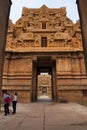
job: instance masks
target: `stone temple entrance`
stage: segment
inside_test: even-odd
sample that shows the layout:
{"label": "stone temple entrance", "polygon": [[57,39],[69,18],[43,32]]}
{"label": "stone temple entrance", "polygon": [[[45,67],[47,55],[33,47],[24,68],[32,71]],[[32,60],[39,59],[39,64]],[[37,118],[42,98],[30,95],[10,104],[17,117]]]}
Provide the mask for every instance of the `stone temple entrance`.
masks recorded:
{"label": "stone temple entrance", "polygon": [[52,100],[57,101],[62,101],[60,100],[71,102],[78,102],[87,101],[87,80],[85,67],[84,62],[84,57],[83,53],[82,40],[80,26],[80,21],[77,21],[75,25],[66,15],[66,8],[62,8],[52,9],[44,5],[39,8],[35,9],[29,8],[29,9],[24,7],[23,9],[21,18],[14,25],[10,19],[8,29],[6,48],[5,53],[4,69],[3,76],[2,90],[8,90],[12,96],[15,90],[18,94],[18,98],[19,102],[32,102],[37,101],[39,91],[37,90],[41,88],[41,90],[46,92],[48,88],[41,83],[41,86],[40,86],[38,78],[41,76],[41,73],[48,73],[49,76],[51,76],[50,86],[50,92],[52,99]]}
{"label": "stone temple entrance", "polygon": [[57,90],[56,81],[57,83],[56,78],[56,62],[55,60],[51,60],[51,57],[38,57],[36,61],[33,61],[33,79],[32,77],[33,81],[32,94],[32,101],[37,101],[39,96],[42,95],[46,94],[47,95],[51,98],[50,99],[54,100],[55,102],[57,99]]}

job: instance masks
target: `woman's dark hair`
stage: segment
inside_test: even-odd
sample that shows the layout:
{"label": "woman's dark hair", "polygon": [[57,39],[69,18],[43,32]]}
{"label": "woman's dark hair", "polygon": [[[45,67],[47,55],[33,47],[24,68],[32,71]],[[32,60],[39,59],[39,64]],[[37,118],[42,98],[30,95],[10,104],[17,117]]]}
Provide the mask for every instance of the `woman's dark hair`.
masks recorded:
{"label": "woman's dark hair", "polygon": [[17,92],[15,92],[15,95],[17,95]]}

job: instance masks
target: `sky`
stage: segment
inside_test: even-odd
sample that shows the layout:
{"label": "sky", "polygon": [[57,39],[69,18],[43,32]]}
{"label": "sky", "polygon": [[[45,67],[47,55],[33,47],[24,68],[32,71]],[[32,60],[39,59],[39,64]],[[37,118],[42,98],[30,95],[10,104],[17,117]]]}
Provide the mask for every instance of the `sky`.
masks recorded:
{"label": "sky", "polygon": [[10,14],[10,18],[13,22],[14,23],[21,17],[22,9],[23,7],[32,8],[39,8],[44,4],[49,8],[55,8],[66,7],[67,15],[67,17],[71,19],[74,23],[79,19],[78,11],[77,7],[76,0],[11,0],[12,2]]}

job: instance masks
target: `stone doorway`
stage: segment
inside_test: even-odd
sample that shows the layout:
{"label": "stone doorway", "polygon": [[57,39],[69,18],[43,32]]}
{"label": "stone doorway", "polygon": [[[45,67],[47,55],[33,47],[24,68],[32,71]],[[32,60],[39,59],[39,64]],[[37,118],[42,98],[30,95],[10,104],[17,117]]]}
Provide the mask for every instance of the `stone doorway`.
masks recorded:
{"label": "stone doorway", "polygon": [[[33,102],[38,100],[39,93],[40,94],[47,94],[49,93],[50,95],[50,99],[53,101],[57,101],[57,87],[56,72],[56,62],[55,60],[51,60],[51,57],[37,57],[37,60],[35,61],[33,61],[33,69],[32,84],[32,100]],[[37,77],[41,77],[43,81],[44,76],[41,76],[42,73],[44,75],[45,74],[49,75],[46,77],[50,77],[49,81],[50,80],[48,84],[45,83],[45,82],[41,84],[40,79]],[[49,79],[45,79],[47,83],[47,81]],[[47,86],[48,85],[50,86]]]}
{"label": "stone doorway", "polygon": [[52,68],[50,67],[37,67],[37,100],[40,101],[47,101],[48,99],[48,101],[52,100],[52,85],[53,87],[52,82]]}

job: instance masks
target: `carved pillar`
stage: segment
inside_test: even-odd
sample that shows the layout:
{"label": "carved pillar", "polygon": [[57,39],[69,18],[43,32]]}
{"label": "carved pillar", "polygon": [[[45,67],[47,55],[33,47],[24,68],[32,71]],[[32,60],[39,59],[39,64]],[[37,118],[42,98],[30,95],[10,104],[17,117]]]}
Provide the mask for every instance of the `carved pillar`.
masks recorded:
{"label": "carved pillar", "polygon": [[81,25],[82,34],[83,44],[84,53],[85,59],[86,71],[87,73],[87,0],[77,0],[77,2],[79,13]]}
{"label": "carved pillar", "polygon": [[58,101],[58,95],[57,82],[57,57],[56,56],[52,56],[51,59],[53,63],[51,64],[53,64],[52,67],[52,98],[54,101]]}
{"label": "carved pillar", "polygon": [[0,0],[0,105],[1,103],[1,97],[2,83],[3,68],[4,58],[5,50],[6,40],[6,36],[8,24],[9,15],[11,3],[11,0]]}
{"label": "carved pillar", "polygon": [[56,64],[55,62],[52,68],[52,80],[53,78],[52,83],[53,81],[52,86],[53,84],[52,89],[52,98],[54,101],[58,101],[58,97],[57,84],[57,79],[56,68]]}

